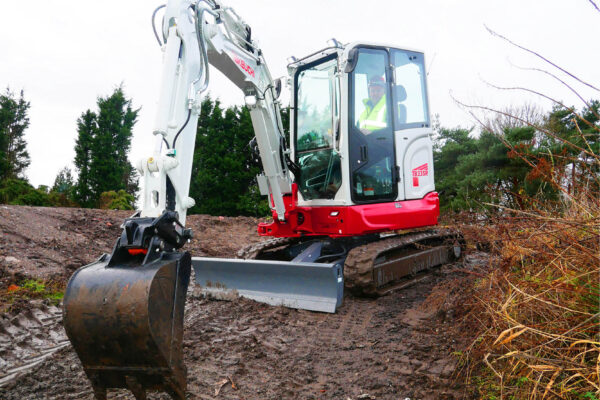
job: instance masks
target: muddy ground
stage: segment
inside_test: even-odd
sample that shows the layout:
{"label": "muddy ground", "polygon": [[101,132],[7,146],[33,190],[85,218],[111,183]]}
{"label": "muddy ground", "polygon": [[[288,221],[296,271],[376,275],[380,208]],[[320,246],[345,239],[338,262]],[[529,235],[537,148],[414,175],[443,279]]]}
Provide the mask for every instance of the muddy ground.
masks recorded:
{"label": "muddy ground", "polygon": [[[184,357],[188,370],[188,399],[458,399],[475,397],[461,383],[460,368],[461,352],[475,339],[470,327],[469,305],[472,301],[470,287],[488,263],[485,253],[472,252],[458,262],[435,270],[413,285],[375,300],[347,296],[337,314],[326,314],[273,307],[247,300],[223,301],[201,298],[190,288],[185,316]],[[120,232],[119,225],[129,213],[116,211],[0,206],[0,292],[6,293],[9,287],[30,277],[64,284],[75,269],[94,260],[103,252],[109,252]],[[44,299],[12,301],[6,295],[0,318],[0,399],[93,399],[90,386],[81,366],[62,329],[60,307]],[[205,216],[189,216],[187,224],[195,231],[195,238],[188,248],[195,256],[233,257],[239,248],[259,240],[255,232],[256,220],[251,218],[229,218]],[[133,399],[126,391],[111,391],[108,398]],[[151,394],[150,399],[167,399],[167,395]]]}

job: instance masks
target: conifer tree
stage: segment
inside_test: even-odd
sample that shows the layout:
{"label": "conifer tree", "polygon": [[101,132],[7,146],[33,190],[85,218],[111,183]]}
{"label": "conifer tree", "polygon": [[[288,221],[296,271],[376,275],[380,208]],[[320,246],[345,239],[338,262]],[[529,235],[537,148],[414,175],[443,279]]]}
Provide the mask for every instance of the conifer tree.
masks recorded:
{"label": "conifer tree", "polygon": [[598,186],[599,182],[598,176],[600,172],[600,167],[589,159],[589,153],[600,154],[600,100],[590,101],[579,113],[574,107],[569,108],[555,107],[548,117],[548,129],[556,134],[559,138],[545,138],[546,144],[553,154],[560,154],[562,159],[568,160],[568,163],[559,164],[555,162],[551,163],[555,169],[562,169],[561,173],[567,185],[567,190],[571,193],[578,186],[586,186],[591,183]]}
{"label": "conifer tree", "polygon": [[58,193],[66,193],[70,194],[71,191],[74,186],[74,181],[70,167],[65,166],[58,172],[51,190]]}
{"label": "conifer tree", "polygon": [[457,128],[455,129],[449,129],[441,128],[438,133],[434,147],[435,183],[437,191],[440,192],[440,206],[444,209],[448,208],[457,210],[466,208],[466,200],[463,193],[459,192],[458,184],[461,178],[456,172],[456,168],[460,158],[475,153],[476,149],[477,140],[470,136],[471,130]]}
{"label": "conifer tree", "polygon": [[132,130],[137,120],[139,110],[133,110],[131,100],[126,98],[123,90],[120,86],[110,96],[98,98],[97,104],[98,108],[96,112],[88,110],[81,115],[77,122],[78,130],[78,136],[75,148],[76,155],[74,163],[79,173],[76,189],[76,201],[84,207],[97,207],[102,192],[125,190],[130,194],[135,195],[138,188],[137,175],[127,158],[131,145]]}
{"label": "conifer tree", "polygon": [[254,134],[249,112],[247,108],[232,107],[223,110],[218,100],[213,100],[207,97],[202,103],[195,148],[190,196],[196,200],[196,205],[191,209],[191,213],[201,213],[232,216],[241,215],[263,216],[269,211],[266,201],[258,192],[255,177],[260,171],[260,167],[252,162],[252,155],[248,145]]}
{"label": "conifer tree", "polygon": [[101,194],[106,191],[126,189],[132,185],[132,168],[127,158],[131,145],[132,130],[137,120],[138,110],[133,110],[131,100],[126,98],[120,86],[109,96],[99,98],[97,103],[98,107],[96,122],[97,131],[92,146],[92,158],[90,164],[90,186],[95,200],[99,199]]}
{"label": "conifer tree", "polygon": [[441,129],[434,151],[436,182],[436,189],[441,193],[440,204],[442,209],[463,210],[473,210],[487,208],[486,204],[499,204],[512,208],[524,208],[524,201],[536,196],[546,199],[554,199],[557,195],[556,190],[549,187],[544,179],[532,169],[532,165],[538,164],[543,157],[553,157],[548,145],[536,142],[536,131],[533,127],[510,127],[501,132],[494,133],[487,131],[482,131],[478,138],[471,138],[467,130],[457,129],[453,130]]}
{"label": "conifer tree", "polygon": [[27,114],[31,104],[25,100],[23,90],[18,98],[7,88],[4,94],[0,94],[0,181],[19,178],[24,179],[24,175],[25,169],[30,165],[30,159],[26,147],[26,142],[23,134],[29,125],[29,118]]}
{"label": "conifer tree", "polygon": [[74,163],[78,172],[78,179],[75,191],[75,200],[83,207],[93,207],[94,200],[91,188],[90,175],[90,167],[92,156],[92,148],[97,129],[96,122],[97,115],[90,110],[86,110],[77,121],[77,126],[78,136],[75,147],[75,158]]}

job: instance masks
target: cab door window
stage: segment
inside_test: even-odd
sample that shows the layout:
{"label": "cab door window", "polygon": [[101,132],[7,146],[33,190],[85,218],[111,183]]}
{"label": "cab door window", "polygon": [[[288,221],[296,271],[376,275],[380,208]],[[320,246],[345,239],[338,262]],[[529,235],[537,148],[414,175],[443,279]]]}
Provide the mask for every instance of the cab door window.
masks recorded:
{"label": "cab door window", "polygon": [[394,181],[395,169],[394,131],[392,127],[389,64],[388,51],[381,49],[361,48],[358,52],[358,59],[355,67],[350,77],[351,109],[349,136],[351,172],[352,198],[355,202],[364,203],[386,200],[393,201],[397,194],[397,188]]}

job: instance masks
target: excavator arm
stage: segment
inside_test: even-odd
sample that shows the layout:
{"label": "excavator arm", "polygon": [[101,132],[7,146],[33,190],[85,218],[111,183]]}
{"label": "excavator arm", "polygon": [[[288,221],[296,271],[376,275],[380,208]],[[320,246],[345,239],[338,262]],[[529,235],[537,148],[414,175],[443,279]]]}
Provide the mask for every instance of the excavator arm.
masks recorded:
{"label": "excavator arm", "polygon": [[251,30],[231,8],[222,6],[217,0],[171,0],[166,7],[162,29],[163,39],[158,38],[164,52],[162,81],[154,132],[158,139],[154,154],[150,157],[139,161],[137,167],[143,177],[144,186],[142,217],[159,217],[167,208],[178,212],[180,223],[185,224],[186,211],[196,203],[188,197],[194,146],[202,93],[207,87],[210,79],[209,64],[220,71],[243,92],[251,117],[264,173],[258,177],[261,188],[265,188],[280,222],[285,220],[285,206],[282,197],[292,191],[292,177],[288,168],[289,152],[286,148],[280,113],[280,105],[277,99],[281,83],[272,79],[261,51],[251,37]]}

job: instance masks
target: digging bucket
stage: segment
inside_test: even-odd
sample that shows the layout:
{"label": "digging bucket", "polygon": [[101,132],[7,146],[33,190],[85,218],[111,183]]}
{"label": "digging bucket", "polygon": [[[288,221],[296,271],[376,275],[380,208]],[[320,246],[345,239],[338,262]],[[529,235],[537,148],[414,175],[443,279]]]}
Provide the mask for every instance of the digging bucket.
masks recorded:
{"label": "digging bucket", "polygon": [[344,282],[341,262],[328,264],[304,262],[293,262],[193,257],[192,262],[195,274],[195,282],[200,285],[203,293],[217,297],[241,296],[272,305],[281,305],[293,308],[332,313],[342,304]]}
{"label": "digging bucket", "polygon": [[183,318],[185,299],[191,271],[191,258],[189,253],[165,252],[153,261],[144,263],[144,256],[134,257],[127,262],[111,264],[108,255],[102,256],[99,260],[76,271],[69,281],[64,298],[64,324],[66,332],[92,385],[97,400],[106,399],[108,388],[129,388],[137,399],[145,399],[147,390],[168,392],[174,399],[181,400],[185,398],[186,372],[182,357]]}

